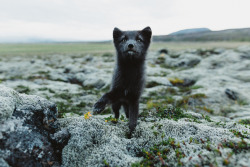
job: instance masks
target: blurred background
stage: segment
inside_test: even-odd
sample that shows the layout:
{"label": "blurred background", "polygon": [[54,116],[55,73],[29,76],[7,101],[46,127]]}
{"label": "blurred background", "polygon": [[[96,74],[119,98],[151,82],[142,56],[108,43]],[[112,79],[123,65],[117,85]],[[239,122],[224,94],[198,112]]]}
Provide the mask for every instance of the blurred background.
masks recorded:
{"label": "blurred background", "polygon": [[[213,41],[224,40],[245,41],[249,41],[249,21],[247,21],[250,14],[248,8],[250,4],[249,0],[222,0],[218,1],[214,0],[192,0],[188,1],[182,0],[158,0],[154,1],[144,0],[139,0],[135,1],[129,0],[125,1],[107,0],[102,0],[98,1],[94,0],[71,0],[38,0],[34,1],[30,0],[18,1],[1,0],[0,13],[0,43],[27,42],[63,42],[102,41],[112,40],[112,31],[115,26],[123,30],[141,29],[147,26],[151,26],[156,41],[180,41],[184,40],[193,41],[197,40],[200,41],[212,40]],[[173,35],[188,34],[190,33],[196,33],[193,38],[189,36],[188,37],[180,36],[176,37],[167,35]],[[178,30],[191,29],[191,30],[180,31]]]}

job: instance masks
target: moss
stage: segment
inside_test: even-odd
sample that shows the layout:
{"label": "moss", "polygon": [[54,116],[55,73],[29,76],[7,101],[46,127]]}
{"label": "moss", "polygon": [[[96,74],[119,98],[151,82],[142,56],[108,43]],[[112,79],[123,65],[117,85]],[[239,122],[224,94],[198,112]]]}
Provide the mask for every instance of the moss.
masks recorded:
{"label": "moss", "polygon": [[111,108],[106,108],[105,110],[101,112],[101,115],[111,114],[112,113]]}
{"label": "moss", "polygon": [[[158,166],[172,166],[176,164],[178,164],[178,166],[182,166],[184,165],[181,161],[182,158],[186,157],[186,156],[182,150],[179,143],[174,140],[176,139],[172,138],[168,138],[167,140],[161,140],[163,141],[158,144],[155,144],[154,146],[147,150],[143,149],[142,150],[140,155],[143,157],[142,161],[131,164],[135,167],[148,166],[153,166],[151,167]],[[175,157],[171,157],[172,160],[174,160],[174,163],[172,164],[169,163],[169,155],[173,150],[175,153]]]}
{"label": "moss", "polygon": [[190,87],[179,87],[179,91],[182,93],[185,93],[190,94],[192,90],[191,89]]}
{"label": "moss", "polygon": [[79,107],[83,107],[82,108],[86,107],[86,103],[85,102],[81,102],[75,106]]}
{"label": "moss", "polygon": [[162,89],[158,92],[151,92],[149,93],[149,97],[155,96],[152,98],[155,100],[159,100],[166,101],[163,99],[174,99],[170,96],[175,95],[179,94],[178,93],[176,90],[176,89],[169,87],[165,89]]}
{"label": "moss", "polygon": [[190,87],[192,88],[190,89],[199,89],[204,87],[199,85],[195,85]]}
{"label": "moss", "polygon": [[205,106],[196,106],[196,108],[201,109],[211,114],[215,113],[214,112],[214,110],[209,108]]}
{"label": "moss", "polygon": [[202,93],[198,93],[196,94],[190,95],[189,97],[197,99],[203,98],[207,98],[208,97],[204,94]]}
{"label": "moss", "polygon": [[23,76],[11,76],[11,77],[7,79],[9,80],[22,80],[23,78]]}
{"label": "moss", "polygon": [[139,163],[141,162],[136,162],[132,164],[131,163],[131,167],[142,167],[144,166]]}
{"label": "moss", "polygon": [[81,115],[83,113],[79,112],[86,106],[86,103],[82,102],[76,105],[68,104],[64,102],[57,102],[58,111],[59,115],[58,117],[60,118],[64,117],[66,113],[69,113]]}
{"label": "moss", "polygon": [[209,122],[213,122],[209,116],[207,115],[204,116],[203,114],[202,116],[205,120]]}
{"label": "moss", "polygon": [[164,63],[160,64],[160,67],[163,68],[174,70],[178,69],[178,67],[176,67],[170,66]]}
{"label": "moss", "polygon": [[230,164],[229,160],[228,159],[224,159],[223,161],[223,165],[227,165],[226,166]]}
{"label": "moss", "polygon": [[148,63],[148,66],[152,67],[156,67],[156,65],[154,64]]}
{"label": "moss", "polygon": [[105,166],[105,167],[109,167],[110,166],[108,162],[105,160],[103,160],[103,162]]}
{"label": "moss", "polygon": [[213,49],[197,49],[197,54],[201,56],[202,57],[208,57],[210,55],[215,54],[219,54]]}
{"label": "moss", "polygon": [[245,100],[241,99],[240,99],[238,101],[237,99],[237,103],[241,106],[250,104]]}
{"label": "moss", "polygon": [[182,107],[188,105],[189,100],[192,98],[193,99],[198,99],[196,100],[202,101],[202,99],[208,97],[204,94],[200,93],[191,95],[187,96],[184,96],[182,99],[177,101],[176,104],[178,107]]}
{"label": "moss", "polygon": [[165,59],[164,54],[162,54],[158,57],[157,58],[155,62],[157,64],[161,64],[165,63]]}
{"label": "moss", "polygon": [[107,122],[117,123],[119,120],[123,122],[127,122],[128,121],[122,114],[121,117],[117,119],[115,118],[111,115],[111,116],[104,118],[106,123]]}
{"label": "moss", "polygon": [[226,141],[222,143],[223,147],[227,148],[231,148],[234,154],[235,153],[239,153],[241,152],[250,150],[250,144],[245,141],[246,140],[241,139],[241,141],[237,142],[238,143],[231,141]]}
{"label": "moss", "polygon": [[[243,133],[245,132],[241,132],[236,130],[230,129],[229,131],[233,133],[236,137],[244,138],[248,138],[248,136]],[[247,132],[244,133],[249,134]]]}
{"label": "moss", "polygon": [[172,95],[176,95],[177,93],[176,89],[169,87],[164,91],[167,93],[171,94]]}
{"label": "moss", "polygon": [[161,85],[161,84],[158,83],[154,81],[150,81],[152,82],[148,82],[146,85],[146,88],[150,88]]}
{"label": "moss", "polygon": [[226,108],[221,108],[220,111],[221,115],[226,117],[228,114],[238,112],[233,109],[228,107]]}
{"label": "moss", "polygon": [[177,78],[170,78],[169,81],[170,81],[172,85],[183,84],[184,82],[184,80]]}
{"label": "moss", "polygon": [[149,116],[149,111],[147,110],[145,110],[139,114],[139,117],[145,118]]}
{"label": "moss", "polygon": [[51,72],[47,71],[39,71],[36,73],[43,75],[47,75]]}
{"label": "moss", "polygon": [[101,56],[104,57],[111,57],[115,56],[111,53],[107,52],[108,53],[105,53]]}
{"label": "moss", "polygon": [[37,89],[40,91],[47,91],[47,90],[51,93],[55,93],[55,91],[49,88],[44,87],[42,88]]}
{"label": "moss", "polygon": [[49,89],[45,87],[37,89],[40,91],[45,91]]}
{"label": "moss", "polygon": [[29,87],[22,85],[18,85],[15,89],[17,92],[22,93],[29,94],[31,91]]}
{"label": "moss", "polygon": [[195,122],[200,122],[195,117],[191,115],[184,112],[183,109],[182,109],[178,107],[167,107],[167,105],[163,103],[155,102],[154,103],[151,99],[147,104],[147,109],[150,111],[143,111],[140,115],[140,117],[146,117],[150,115],[158,118],[165,119],[163,118],[171,119],[176,121],[182,118],[188,118]]}
{"label": "moss", "polygon": [[49,76],[45,76],[42,75],[38,76],[30,76],[26,79],[28,80],[32,80],[31,81],[38,79],[41,79],[46,80],[50,79]]}
{"label": "moss", "polygon": [[59,94],[55,94],[54,97],[56,98],[60,98],[66,100],[67,100],[71,99],[72,95],[68,93],[61,93]]}
{"label": "moss", "polygon": [[246,125],[250,125],[250,119],[243,119],[238,122],[241,124]]}

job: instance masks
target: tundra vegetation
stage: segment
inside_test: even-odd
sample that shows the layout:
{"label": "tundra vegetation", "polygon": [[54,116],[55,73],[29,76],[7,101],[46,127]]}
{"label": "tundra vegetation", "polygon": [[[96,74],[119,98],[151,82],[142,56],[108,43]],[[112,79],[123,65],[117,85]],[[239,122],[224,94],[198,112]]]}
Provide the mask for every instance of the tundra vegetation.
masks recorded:
{"label": "tundra vegetation", "polygon": [[91,111],[94,103],[100,98],[103,93],[109,90],[115,59],[113,47],[111,43],[73,43],[51,44],[0,44],[0,122],[1,126],[0,135],[0,166],[22,166],[26,164],[34,165],[41,164],[48,166],[135,166],[246,166],[250,165],[250,97],[249,93],[250,87],[250,43],[244,42],[237,42],[173,43],[152,43],[147,58],[147,82],[140,101],[140,113],[137,127],[132,135],[128,135],[128,121],[123,112],[119,119],[115,119],[109,106],[101,115],[92,115]]}

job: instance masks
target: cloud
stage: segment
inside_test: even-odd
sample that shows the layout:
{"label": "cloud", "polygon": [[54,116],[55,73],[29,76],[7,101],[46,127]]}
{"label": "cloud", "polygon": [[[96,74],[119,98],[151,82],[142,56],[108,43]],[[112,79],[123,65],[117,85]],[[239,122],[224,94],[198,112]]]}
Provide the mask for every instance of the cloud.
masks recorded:
{"label": "cloud", "polygon": [[1,4],[0,9],[0,37],[15,36],[34,36],[38,37],[71,40],[102,40],[111,39],[112,31],[115,26],[125,30],[128,29],[141,29],[147,26],[151,26],[154,34],[167,34],[182,29],[200,27],[207,27],[215,30],[231,28],[246,27],[250,27],[250,22],[247,21],[250,14],[250,10],[248,10],[250,3],[248,0],[195,0],[157,0],[153,1],[149,0],[98,0],[24,0],[20,1],[8,0],[0,0]]}

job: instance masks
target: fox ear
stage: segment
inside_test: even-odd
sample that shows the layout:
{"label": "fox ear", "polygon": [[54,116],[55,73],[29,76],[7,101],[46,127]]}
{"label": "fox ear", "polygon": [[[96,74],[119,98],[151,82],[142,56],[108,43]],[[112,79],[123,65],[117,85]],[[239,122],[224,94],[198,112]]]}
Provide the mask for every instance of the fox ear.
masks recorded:
{"label": "fox ear", "polygon": [[116,39],[120,37],[122,33],[122,32],[119,28],[115,27],[113,31],[113,39]]}
{"label": "fox ear", "polygon": [[152,31],[150,27],[149,26],[145,28],[140,32],[144,35],[142,36],[144,36],[148,39],[150,40],[152,35]]}

